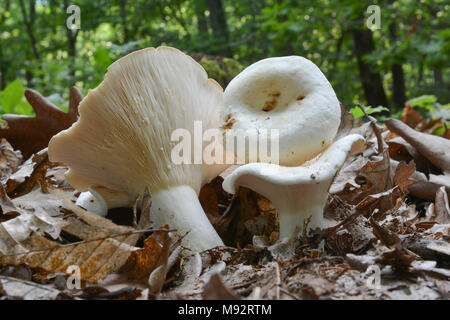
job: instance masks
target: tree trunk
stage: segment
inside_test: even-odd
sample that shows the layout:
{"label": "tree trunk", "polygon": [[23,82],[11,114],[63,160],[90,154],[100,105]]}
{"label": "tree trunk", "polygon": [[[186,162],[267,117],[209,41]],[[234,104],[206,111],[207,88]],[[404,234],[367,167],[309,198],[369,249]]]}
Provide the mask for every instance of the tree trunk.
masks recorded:
{"label": "tree trunk", "polygon": [[[79,30],[72,30],[68,28],[66,28],[66,33],[68,48],[68,55],[71,59],[71,63],[69,67],[70,69],[70,74],[72,78],[71,81],[70,86],[73,86],[75,83],[75,74],[76,68],[75,70],[76,49],[76,45],[78,33]],[[65,0],[64,3],[65,10],[67,10],[69,4],[67,0]]]}
{"label": "tree trunk", "polygon": [[[284,45],[284,55],[290,56],[288,55],[294,55],[294,50],[292,45],[290,42],[286,42]],[[280,17],[280,22],[283,23],[287,21],[288,20],[288,16],[285,14]],[[277,0],[277,3],[281,5],[283,1],[284,0]]]}
{"label": "tree trunk", "polygon": [[126,0],[120,0],[119,4],[120,6],[120,15],[121,23],[123,31],[123,43],[128,43],[130,40],[129,30],[127,26],[128,25],[127,18],[127,12],[126,7],[127,5]]}
{"label": "tree trunk", "polygon": [[[40,58],[40,54],[38,48],[38,44],[34,32],[35,13],[35,9],[36,1],[29,1],[30,6],[29,13],[27,13],[27,9],[25,4],[23,0],[19,0],[21,1],[19,3],[23,18],[23,22],[28,36],[30,40],[31,46],[31,53],[32,57],[27,54],[27,59],[32,59],[33,56],[37,63]],[[33,81],[34,75],[32,71],[28,68],[25,72],[25,77],[27,82],[27,86],[33,87]],[[39,64],[37,68],[40,68]]]}
{"label": "tree trunk", "polygon": [[[8,65],[6,61],[4,61],[3,46],[1,39],[0,42],[0,90],[3,90],[6,86],[6,81],[7,65]],[[7,0],[5,3],[5,8],[4,12],[0,17],[0,28],[1,26],[2,28],[6,18],[5,19],[5,14],[9,9],[10,2]]]}
{"label": "tree trunk", "polygon": [[363,58],[366,54],[370,53],[376,48],[373,40],[371,31],[367,29],[353,29],[352,32],[354,41],[355,51],[358,63],[360,77],[365,95],[368,105],[375,107],[380,105],[384,106],[388,106],[386,95],[383,87],[381,75],[375,71],[376,66],[365,62]]}
{"label": "tree trunk", "polygon": [[437,67],[434,67],[433,70],[434,81],[436,88],[443,89],[444,89],[444,83],[442,71]]}
{"label": "tree trunk", "polygon": [[393,64],[391,68],[391,70],[393,78],[393,96],[394,104],[396,108],[396,111],[402,110],[405,106],[406,100],[405,85],[404,74],[403,69],[401,64]]}
{"label": "tree trunk", "polygon": [[223,7],[222,0],[205,0],[210,13],[209,20],[210,18],[210,23],[213,32],[214,38],[218,40],[219,48],[215,53],[222,56],[232,57],[232,51],[229,45],[229,36],[228,31],[225,14]]}
{"label": "tree trunk", "polygon": [[26,6],[23,0],[20,0],[20,7],[22,12],[23,20],[25,26],[31,43],[32,52],[36,60],[38,60],[40,56],[37,46],[37,43],[36,38],[34,32],[35,10],[36,1],[29,1],[30,5],[30,9],[28,14],[26,11]]}
{"label": "tree trunk", "polygon": [[206,37],[208,34],[208,28],[207,19],[205,15],[206,5],[205,0],[196,0],[194,5],[197,18],[197,26],[199,34]]}
{"label": "tree trunk", "polygon": [[[402,110],[404,108],[406,100],[405,86],[405,82],[403,68],[401,63],[395,63],[391,66],[391,70],[393,79],[393,98],[396,111]],[[390,37],[392,42],[395,42],[397,37],[396,32],[396,25],[393,21],[389,26],[389,31]]]}

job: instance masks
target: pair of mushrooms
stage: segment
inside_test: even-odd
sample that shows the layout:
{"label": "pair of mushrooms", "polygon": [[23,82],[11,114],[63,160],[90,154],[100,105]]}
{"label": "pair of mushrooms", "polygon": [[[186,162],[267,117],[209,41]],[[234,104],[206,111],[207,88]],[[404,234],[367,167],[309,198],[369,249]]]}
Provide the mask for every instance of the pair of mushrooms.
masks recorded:
{"label": "pair of mushrooms", "polygon": [[[151,219],[156,226],[167,224],[183,237],[183,245],[195,253],[224,244],[201,207],[198,197],[201,188],[227,168],[227,164],[172,164],[171,153],[177,142],[171,139],[173,132],[180,127],[194,134],[194,121],[200,121],[204,129],[220,129],[224,131],[242,129],[256,136],[260,135],[259,129],[278,129],[278,136],[279,150],[279,164],[249,163],[240,167],[225,179],[223,186],[226,191],[234,193],[240,185],[255,190],[271,200],[278,210],[280,221],[280,238],[289,237],[297,226],[302,227],[305,220],[311,217],[308,228],[321,227],[322,211],[332,179],[342,165],[355,142],[364,140],[360,135],[347,136],[333,143],[340,121],[340,105],[330,84],[316,65],[302,57],[269,58],[253,64],[232,80],[225,92],[214,80],[209,79],[204,69],[194,60],[177,49],[166,47],[142,49],[123,57],[110,66],[103,82],[83,99],[79,107],[79,120],[70,128],[53,137],[49,145],[50,160],[68,165],[67,179],[76,189],[84,191],[78,199],[77,204],[94,213],[105,215],[110,208],[131,206],[139,194],[148,188],[152,196]],[[202,141],[203,147],[210,143]]]}

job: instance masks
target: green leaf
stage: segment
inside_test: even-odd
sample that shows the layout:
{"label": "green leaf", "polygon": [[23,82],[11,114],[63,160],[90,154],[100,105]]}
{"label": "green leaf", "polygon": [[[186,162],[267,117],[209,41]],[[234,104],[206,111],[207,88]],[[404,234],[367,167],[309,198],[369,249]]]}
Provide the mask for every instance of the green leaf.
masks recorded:
{"label": "green leaf", "polygon": [[425,109],[431,110],[435,108],[434,104],[437,102],[437,98],[433,95],[424,95],[419,97],[408,100],[407,103],[408,104],[412,107],[427,108]]}
{"label": "green leaf", "polygon": [[[380,112],[385,111],[389,111],[389,109],[385,107],[381,106],[376,107],[374,108],[370,106],[369,106],[365,108],[367,114],[379,113]],[[363,111],[362,111],[358,106],[351,109],[350,110],[354,117],[354,119],[357,119],[363,117],[364,115]]]}
{"label": "green leaf", "polygon": [[108,67],[113,61],[113,60],[109,55],[109,51],[106,49],[101,47],[97,49],[94,54],[94,59],[96,63],[100,68],[102,72],[106,72]]}
{"label": "green leaf", "polygon": [[13,113],[15,106],[20,103],[23,97],[25,90],[19,79],[17,79],[11,83],[1,92],[0,97],[0,105],[1,103],[3,113]]}
{"label": "green leaf", "polygon": [[16,104],[11,112],[12,113],[17,114],[28,115],[32,115],[34,112],[30,104],[25,100],[21,100],[18,104]]}
{"label": "green leaf", "polygon": [[446,129],[447,128],[443,125],[442,125],[433,131],[433,135],[442,136],[444,133]]}

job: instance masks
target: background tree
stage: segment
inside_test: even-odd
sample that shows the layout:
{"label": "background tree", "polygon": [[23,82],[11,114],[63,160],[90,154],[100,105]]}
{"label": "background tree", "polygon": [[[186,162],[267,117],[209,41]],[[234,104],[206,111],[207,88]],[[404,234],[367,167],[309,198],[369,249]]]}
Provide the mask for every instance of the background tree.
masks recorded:
{"label": "background tree", "polygon": [[[239,68],[232,67],[223,57],[232,58],[245,66],[265,57],[291,55],[302,55],[315,62],[329,79],[341,101],[349,107],[358,102],[375,106],[382,105],[394,112],[401,110],[407,100],[422,95],[434,95],[442,105],[450,101],[450,76],[449,72],[450,50],[450,4],[444,0],[366,0],[362,1],[340,0],[317,0],[313,1],[287,0],[138,0],[131,1],[117,0],[2,0],[0,6],[0,113],[10,109],[7,96],[28,86],[38,90],[62,107],[66,106],[68,87],[75,84],[85,91],[98,85],[111,62],[136,49],[164,44],[179,48],[199,58],[206,56],[209,70],[222,79],[229,79]],[[66,29],[67,5],[76,4],[81,8],[81,30]],[[367,7],[374,4],[381,8],[381,28],[371,30],[366,27]],[[23,106],[15,111],[31,112],[30,108]],[[228,76],[223,74],[225,69],[232,70]]]}

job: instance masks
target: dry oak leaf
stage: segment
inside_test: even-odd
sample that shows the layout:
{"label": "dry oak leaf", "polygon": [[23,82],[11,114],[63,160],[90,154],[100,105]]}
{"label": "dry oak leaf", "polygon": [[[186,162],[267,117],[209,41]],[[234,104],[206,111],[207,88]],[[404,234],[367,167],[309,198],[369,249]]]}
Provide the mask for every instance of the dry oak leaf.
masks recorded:
{"label": "dry oak leaf", "polygon": [[0,144],[0,178],[6,178],[8,177],[17,170],[19,166],[22,162],[22,155],[20,151],[15,151],[10,144],[6,139],[1,139]]}
{"label": "dry oak leaf", "polygon": [[22,152],[24,158],[27,159],[33,154],[47,147],[50,140],[57,133],[68,128],[77,120],[78,114],[78,106],[83,97],[81,93],[76,87],[71,87],[70,93],[69,109],[67,113],[64,112],[36,91],[31,89],[26,89],[25,94],[26,98],[33,108],[37,117],[30,117],[22,115],[7,114],[3,115],[3,120],[7,121],[7,128],[0,129],[0,138],[6,138],[13,148]]}
{"label": "dry oak leaf", "polygon": [[[138,280],[147,279],[153,270],[166,263],[169,256],[171,243],[169,233],[168,231],[157,231],[144,241],[144,248],[134,251],[133,251],[120,271],[127,274],[129,280]],[[161,229],[168,229],[168,225],[163,225]]]}
{"label": "dry oak leaf", "polygon": [[440,137],[425,133],[419,132],[411,128],[407,125],[400,121],[395,119],[389,119],[384,122],[389,129],[389,130],[399,135],[417,150],[422,155],[434,165],[442,170],[442,171],[450,173],[450,140]]}
{"label": "dry oak leaf", "polygon": [[426,213],[426,217],[421,221],[428,222],[435,222],[441,224],[450,224],[450,211],[448,195],[446,191],[444,186],[440,187],[436,193],[435,203],[430,205],[429,209]]}
{"label": "dry oak leaf", "polygon": [[407,192],[409,186],[415,183],[415,181],[409,179],[416,169],[415,164],[413,160],[411,160],[407,165],[404,161],[400,162],[396,169],[394,177],[394,181],[395,185],[399,186],[400,190],[403,192]]}
{"label": "dry oak leaf", "polygon": [[47,192],[48,187],[46,179],[47,170],[58,165],[57,163],[53,163],[49,161],[48,156],[47,149],[44,149],[34,155],[21,165],[19,169],[6,180],[1,181],[5,184],[5,188],[8,195],[13,198],[21,196],[31,191],[35,187],[36,183],[39,183],[41,188],[44,192]]}
{"label": "dry oak leaf", "polygon": [[33,282],[5,276],[0,275],[0,297],[4,296],[12,298],[16,300],[18,299],[25,300],[54,300],[58,298],[60,291],[56,289],[49,286],[46,286]]}
{"label": "dry oak leaf", "polygon": [[[63,201],[64,207],[72,211],[78,217],[71,222],[79,222],[79,227],[62,226],[83,241],[62,245],[58,242],[45,238],[43,233],[50,234],[55,238],[59,235],[59,231],[54,229],[61,226],[46,222],[56,220],[50,216],[42,217],[42,213],[37,217],[37,212],[29,213],[19,208],[12,207],[21,214],[17,217],[0,224],[0,265],[19,265],[25,263],[33,268],[38,267],[48,272],[65,272],[70,265],[79,265],[81,279],[91,282],[97,282],[110,274],[119,270],[126,261],[130,253],[138,249],[134,246],[139,237],[140,233],[130,227],[119,226],[108,220],[86,211],[73,204],[63,193],[53,190]],[[3,191],[3,201],[6,207],[11,207],[11,201],[7,197]]]}
{"label": "dry oak leaf", "polygon": [[240,300],[239,296],[236,295],[229,290],[223,283],[219,275],[217,274],[213,274],[203,288],[202,298],[205,300]]}
{"label": "dry oak leaf", "polygon": [[412,128],[414,128],[420,123],[424,120],[420,115],[419,112],[414,109],[409,105],[407,105],[403,110],[402,121]]}

